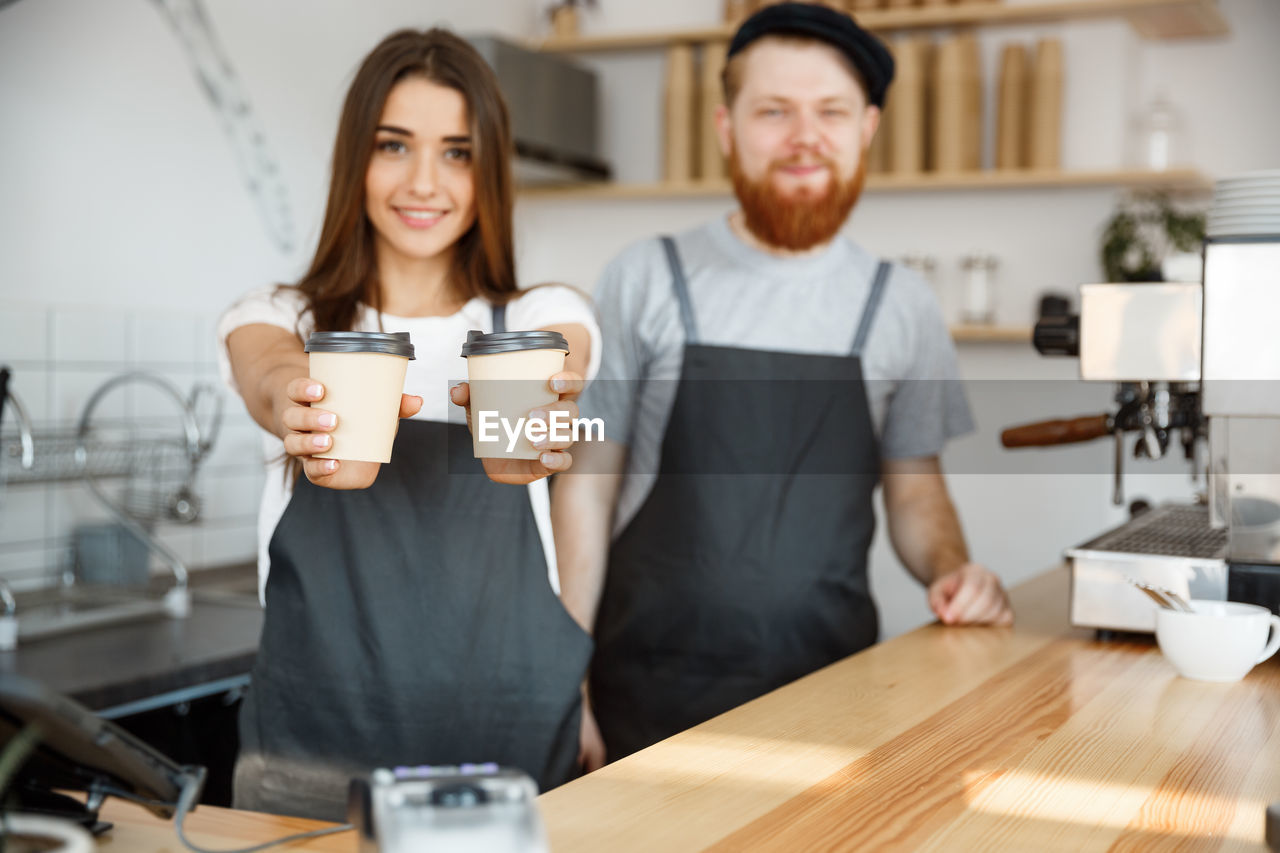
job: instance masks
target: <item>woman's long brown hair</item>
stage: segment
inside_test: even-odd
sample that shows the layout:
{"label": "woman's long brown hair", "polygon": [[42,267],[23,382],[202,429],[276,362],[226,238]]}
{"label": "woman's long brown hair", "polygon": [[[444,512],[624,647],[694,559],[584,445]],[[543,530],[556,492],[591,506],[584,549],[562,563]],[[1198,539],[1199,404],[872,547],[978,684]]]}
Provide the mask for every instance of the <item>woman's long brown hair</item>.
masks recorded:
{"label": "woman's long brown hair", "polygon": [[480,296],[493,303],[508,302],[516,292],[512,220],[513,198],[509,158],[513,149],[508,112],[492,69],[469,43],[445,29],[402,30],[389,35],[364,59],[346,96],[335,143],[328,201],[317,249],[308,271],[296,285],[304,296],[318,332],[351,330],[362,302],[379,311],[382,301],[378,281],[373,229],[365,210],[365,177],[375,143],[375,132],[390,90],[401,80],[415,76],[460,92],[467,107],[475,189],[476,222],[456,243],[448,284],[463,300]]}

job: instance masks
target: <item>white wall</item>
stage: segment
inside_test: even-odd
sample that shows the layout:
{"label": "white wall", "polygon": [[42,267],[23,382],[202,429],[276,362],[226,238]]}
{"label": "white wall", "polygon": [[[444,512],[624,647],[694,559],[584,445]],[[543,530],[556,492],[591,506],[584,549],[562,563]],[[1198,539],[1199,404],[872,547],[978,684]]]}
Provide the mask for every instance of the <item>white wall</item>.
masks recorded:
{"label": "white wall", "polygon": [[[354,65],[378,38],[395,27],[443,22],[464,30],[524,35],[543,30],[534,0],[381,0],[377,2],[208,0],[208,14],[279,163],[296,224],[296,248],[282,252],[270,239],[242,179],[222,127],[199,90],[184,54],[156,4],[147,0],[18,0],[0,10],[0,232],[0,363],[12,363],[38,417],[51,425],[72,418],[92,384],[130,365],[162,370],[185,382],[211,377],[211,320],[235,295],[258,284],[297,277],[316,237],[337,110]],[[1138,107],[1163,90],[1184,114],[1192,162],[1213,174],[1279,165],[1280,114],[1264,87],[1280,79],[1280,60],[1271,49],[1280,33],[1280,4],[1270,0],[1221,0],[1233,32],[1228,39],[1145,43],[1120,20],[995,29],[981,33],[989,75],[1004,41],[1055,34],[1064,38],[1068,71],[1063,149],[1067,168],[1109,168],[1124,163],[1126,124]],[[853,237],[885,257],[921,250],[937,256],[944,304],[959,284],[958,256],[980,248],[999,255],[1000,322],[1029,323],[1037,294],[1097,279],[1096,236],[1119,195],[1110,189],[868,194],[849,225]],[[1108,447],[1083,448],[1085,475],[960,475],[951,481],[976,554],[1012,580],[1052,564],[1059,552],[1121,517],[1109,507]],[[525,281],[562,279],[590,289],[605,262],[632,239],[696,224],[729,208],[728,199],[635,202],[523,201],[518,205],[518,249]],[[649,180],[657,176],[661,57],[638,53],[585,58],[603,74],[606,145],[622,179]],[[82,516],[68,489],[23,486],[0,495],[0,574],[62,554],[68,527]],[[225,528],[171,533],[199,563],[250,555],[253,532],[245,520],[257,482],[234,453],[215,481]],[[640,30],[704,24],[718,17],[718,0],[606,0],[586,17],[585,29]],[[1073,365],[1041,359],[1020,345],[964,345],[961,358],[967,376],[1072,377]],[[891,635],[926,618],[921,598],[880,540],[876,545],[874,579]],[[980,411],[981,432],[950,450],[946,464],[958,470],[972,447],[990,448],[1002,422]],[[193,344],[171,363],[155,358],[156,327],[187,329]],[[1189,495],[1181,472],[1133,483],[1132,493]],[[72,342],[95,328],[110,356],[70,362]],[[225,451],[250,452],[254,427],[241,415],[227,427]],[[1092,389],[1090,402],[1105,407],[1108,389]]]}
{"label": "white wall", "polygon": [[156,4],[148,0],[20,0],[0,11],[0,105],[6,130],[0,137],[0,255],[0,297],[77,305],[104,302],[218,310],[239,292],[257,284],[296,277],[314,247],[327,186],[327,170],[341,99],[360,58],[382,37],[397,27],[439,24],[519,35],[532,27],[533,4],[524,0],[465,0],[342,2],[215,0],[205,3],[213,27],[263,125],[269,146],[280,163],[301,239],[293,252],[280,253],[268,239],[218,119],[202,94],[179,43]]}

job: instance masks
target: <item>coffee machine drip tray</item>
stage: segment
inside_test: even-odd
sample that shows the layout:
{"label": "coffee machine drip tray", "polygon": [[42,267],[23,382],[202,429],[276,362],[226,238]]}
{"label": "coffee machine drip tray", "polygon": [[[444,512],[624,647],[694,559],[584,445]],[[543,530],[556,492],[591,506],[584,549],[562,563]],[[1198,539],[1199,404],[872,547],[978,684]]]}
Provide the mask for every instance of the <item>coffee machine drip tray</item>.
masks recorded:
{"label": "coffee machine drip tray", "polygon": [[1071,550],[1068,554],[1088,552],[1113,552],[1213,559],[1225,559],[1228,533],[1226,528],[1214,529],[1209,526],[1209,511],[1207,505],[1189,505],[1167,504],[1141,514],[1122,525],[1099,536],[1087,543]]}
{"label": "coffee machine drip tray", "polygon": [[1156,605],[1129,582],[1130,578],[1171,590],[1187,598],[1222,600],[1227,599],[1227,530],[1210,528],[1208,507],[1203,505],[1166,504],[1148,511],[1064,553],[1072,567],[1071,618],[1074,625],[1121,631],[1154,632]]}

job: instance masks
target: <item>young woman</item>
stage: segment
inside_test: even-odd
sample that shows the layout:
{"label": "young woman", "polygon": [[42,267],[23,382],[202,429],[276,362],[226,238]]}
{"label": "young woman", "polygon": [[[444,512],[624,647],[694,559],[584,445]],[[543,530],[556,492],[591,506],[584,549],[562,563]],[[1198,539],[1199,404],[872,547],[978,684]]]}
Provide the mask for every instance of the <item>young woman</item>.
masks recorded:
{"label": "young woman", "polygon": [[[466,385],[449,390],[448,380],[466,375],[460,349],[469,329],[553,329],[565,335],[571,347],[565,371],[550,380],[560,408],[576,415],[575,397],[598,360],[598,329],[589,305],[570,288],[547,286],[517,292],[512,243],[511,141],[507,113],[491,69],[465,41],[443,30],[396,32],[366,56],[346,97],[335,145],[328,204],[315,257],[301,282],[251,293],[225,313],[219,327],[225,373],[267,435],[270,466],[260,516],[260,585],[266,608],[261,646],[241,717],[242,749],[234,779],[236,807],[330,819],[343,817],[348,780],[378,766],[494,762],[523,768],[546,789],[577,774],[582,683],[592,643],[560,604],[545,477],[571,464],[565,445],[550,445],[538,460],[481,463],[473,458],[462,409],[469,399]],[[314,330],[410,331],[414,347],[392,460],[384,465],[315,459],[327,446],[337,417],[324,410],[324,388],[308,377],[303,342]]]}

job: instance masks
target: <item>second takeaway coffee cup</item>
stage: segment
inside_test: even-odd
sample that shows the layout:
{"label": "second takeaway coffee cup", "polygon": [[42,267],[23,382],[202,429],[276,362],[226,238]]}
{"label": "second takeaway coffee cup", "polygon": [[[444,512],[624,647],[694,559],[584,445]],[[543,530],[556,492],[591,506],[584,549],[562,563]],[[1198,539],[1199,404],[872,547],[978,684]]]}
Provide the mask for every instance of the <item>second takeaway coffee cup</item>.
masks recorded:
{"label": "second takeaway coffee cup", "polygon": [[467,360],[470,391],[473,447],[474,457],[482,458],[537,459],[541,453],[532,444],[522,428],[531,410],[552,405],[558,401],[558,396],[549,386],[550,377],[563,370],[568,350],[567,340],[561,333],[549,331],[514,331],[486,334],[474,330],[469,332],[461,353]]}
{"label": "second takeaway coffee cup", "polygon": [[316,406],[337,415],[337,425],[331,432],[332,444],[328,451],[312,454],[317,458],[373,462],[389,462],[398,424],[400,407],[408,361],[414,359],[414,349],[407,332],[314,332],[308,339],[304,350],[309,354],[309,376],[324,385],[324,397]]}

